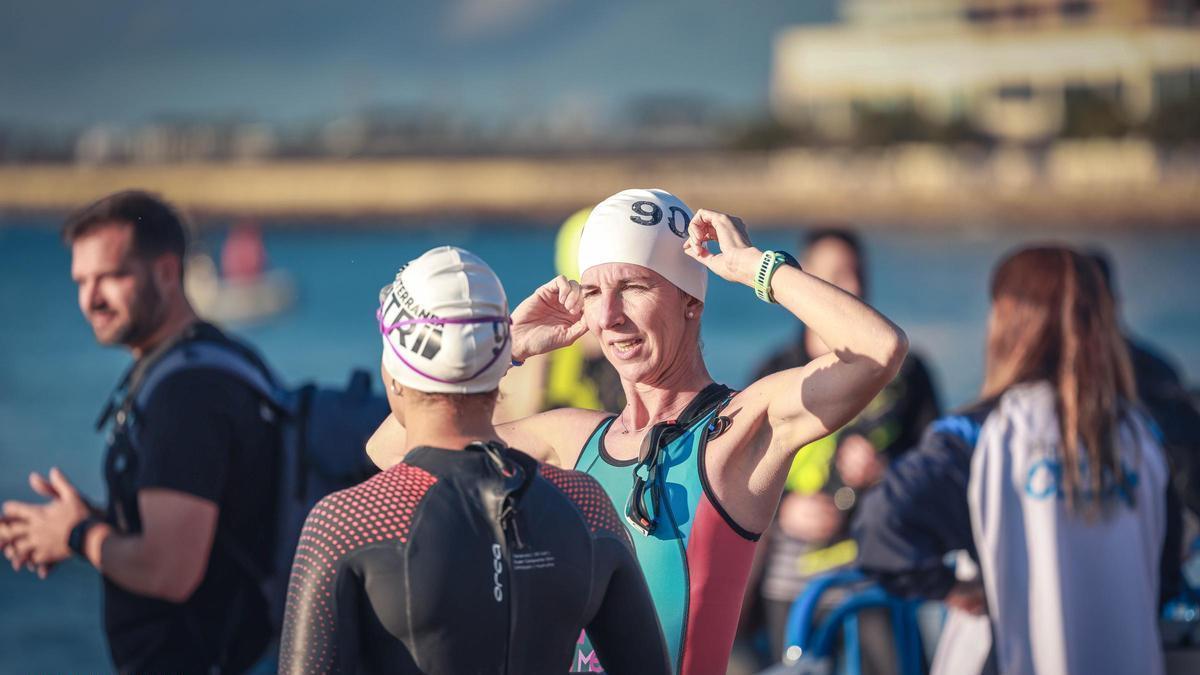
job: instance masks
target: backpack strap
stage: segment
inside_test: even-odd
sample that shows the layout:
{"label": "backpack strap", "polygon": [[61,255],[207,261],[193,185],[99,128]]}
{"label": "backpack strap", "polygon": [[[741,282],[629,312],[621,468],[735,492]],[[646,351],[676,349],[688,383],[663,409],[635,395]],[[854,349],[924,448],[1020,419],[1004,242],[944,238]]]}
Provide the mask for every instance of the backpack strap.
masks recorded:
{"label": "backpack strap", "polygon": [[[213,327],[202,323],[193,325],[171,340],[159,346],[139,360],[128,369],[110,395],[95,424],[96,431],[102,430],[114,415],[122,411],[127,415],[143,410],[154,389],[170,375],[180,370],[191,368],[205,368],[221,370],[233,376],[253,389],[260,398],[269,403],[280,413],[291,414],[291,407],[274,374],[253,352],[225,338]],[[209,337],[208,333],[215,333],[218,337]]]}
{"label": "backpack strap", "polygon": [[183,370],[194,369],[212,369],[222,371],[234,377],[251,388],[262,398],[281,410],[287,409],[273,376],[231,346],[212,341],[195,341],[179,344],[167,353],[147,370],[141,379],[129,393],[131,401],[136,410],[143,410],[154,390],[169,376]]}
{"label": "backpack strap", "polygon": [[123,410],[128,413],[132,406],[131,396],[140,387],[146,376],[165,356],[187,340],[193,339],[198,329],[193,325],[174,337],[153,349],[128,367],[111,393],[95,424],[95,429],[100,432],[108,423],[115,413]]}

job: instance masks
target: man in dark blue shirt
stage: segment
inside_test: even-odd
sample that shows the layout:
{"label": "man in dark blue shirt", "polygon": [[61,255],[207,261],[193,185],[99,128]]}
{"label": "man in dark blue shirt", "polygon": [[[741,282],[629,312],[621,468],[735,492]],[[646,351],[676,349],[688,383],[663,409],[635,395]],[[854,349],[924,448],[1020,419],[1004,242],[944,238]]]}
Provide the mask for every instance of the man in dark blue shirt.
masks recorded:
{"label": "man in dark blue shirt", "polygon": [[271,638],[266,603],[249,569],[269,567],[271,535],[262,526],[273,521],[278,434],[269,409],[250,386],[228,373],[196,368],[176,370],[158,382],[141,406],[132,404],[134,391],[162,355],[195,341],[221,342],[263,365],[251,351],[197,318],[182,289],[186,239],[183,223],[173,208],[148,192],[128,191],[107,196],[72,216],[63,232],[70,248],[80,307],[100,344],[125,347],[135,360],[101,420],[112,419],[104,468],[110,503],[103,509],[90,506],[60,471],[30,475],[32,488],[48,501],[38,504],[6,501],[0,528],[0,543],[14,568],[31,567],[43,577],[74,552],[102,572],[104,585],[104,624],[114,665],[121,672],[237,672],[249,668],[265,651]]}

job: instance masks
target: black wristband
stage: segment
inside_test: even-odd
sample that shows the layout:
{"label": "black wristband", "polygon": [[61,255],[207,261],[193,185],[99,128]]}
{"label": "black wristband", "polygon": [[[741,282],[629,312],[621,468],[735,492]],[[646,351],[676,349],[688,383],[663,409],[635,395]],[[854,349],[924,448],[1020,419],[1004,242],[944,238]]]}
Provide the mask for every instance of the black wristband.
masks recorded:
{"label": "black wristband", "polygon": [[73,527],[68,536],[68,546],[70,550],[81,557],[86,558],[86,554],[83,548],[85,543],[87,534],[91,527],[104,521],[94,516],[88,516]]}

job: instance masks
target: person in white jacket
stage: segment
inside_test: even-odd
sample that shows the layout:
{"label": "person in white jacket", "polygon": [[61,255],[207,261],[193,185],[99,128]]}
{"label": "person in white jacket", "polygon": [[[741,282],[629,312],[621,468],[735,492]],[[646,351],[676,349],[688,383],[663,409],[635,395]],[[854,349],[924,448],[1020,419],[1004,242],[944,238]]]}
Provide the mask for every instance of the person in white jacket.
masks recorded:
{"label": "person in white jacket", "polygon": [[[1093,261],[1072,250],[1056,246],[1023,248],[1004,259],[994,271],[985,381],[980,402],[933,424],[918,449],[893,465],[880,488],[867,496],[855,525],[862,565],[892,590],[907,595],[945,599],[952,610],[934,667],[943,671],[1054,675],[1163,672],[1163,656],[1157,622],[1161,559],[1167,525],[1168,469],[1152,424],[1137,403],[1129,357],[1114,314],[1113,302]],[[942,563],[952,550],[962,550],[979,569],[982,583],[964,582]]]}

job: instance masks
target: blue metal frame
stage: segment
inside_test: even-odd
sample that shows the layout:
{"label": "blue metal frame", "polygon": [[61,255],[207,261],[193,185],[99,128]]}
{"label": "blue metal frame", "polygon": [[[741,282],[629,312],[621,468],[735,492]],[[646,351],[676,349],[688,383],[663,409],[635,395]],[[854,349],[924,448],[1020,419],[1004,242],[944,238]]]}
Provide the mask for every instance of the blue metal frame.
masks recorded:
{"label": "blue metal frame", "polygon": [[[838,635],[843,635],[847,656],[844,672],[856,675],[861,672],[861,661],[857,614],[862,610],[877,607],[887,607],[890,612],[901,675],[922,675],[924,668],[923,650],[916,614],[919,601],[903,599],[888,593],[857,569],[847,569],[814,578],[793,605],[789,613],[785,637],[788,647],[800,647],[800,659],[827,659],[832,657]],[[862,588],[854,591],[842,602],[817,626],[812,625],[816,609],[822,596],[831,589],[861,584]]]}
{"label": "blue metal frame", "polygon": [[865,575],[857,569],[846,569],[819,576],[809,581],[804,590],[793,604],[787,620],[785,636],[787,646],[799,646],[803,653],[807,653],[811,639],[812,619],[820,599],[825,592],[833,588],[866,581]]}
{"label": "blue metal frame", "polygon": [[[838,672],[856,675],[861,674],[861,658],[858,613],[863,610],[878,607],[889,608],[900,675],[922,675],[924,671],[924,652],[917,615],[921,601],[903,599],[889,593],[856,568],[850,568],[829,573],[812,579],[790,609],[786,626],[785,641],[787,648],[800,647],[800,661],[819,661],[833,658],[839,633],[845,646],[846,658]],[[1180,595],[1166,605],[1161,614],[1163,621],[1182,624],[1185,631],[1193,631],[1200,622],[1200,592],[1185,583]],[[857,585],[817,626],[813,621],[821,599],[828,591]]]}

